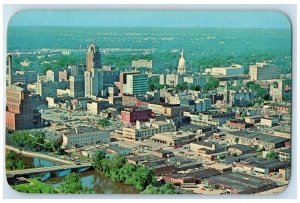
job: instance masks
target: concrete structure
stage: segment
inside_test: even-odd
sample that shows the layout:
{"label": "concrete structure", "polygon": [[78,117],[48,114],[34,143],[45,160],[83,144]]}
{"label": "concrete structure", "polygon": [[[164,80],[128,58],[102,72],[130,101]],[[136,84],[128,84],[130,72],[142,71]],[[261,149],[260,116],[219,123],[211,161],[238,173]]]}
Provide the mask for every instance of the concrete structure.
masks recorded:
{"label": "concrete structure", "polygon": [[204,124],[207,124],[217,126],[221,126],[229,119],[234,119],[235,117],[235,113],[233,112],[228,112],[210,111],[205,111],[207,112],[202,112],[199,114],[200,118],[200,122]]}
{"label": "concrete structure", "polygon": [[205,74],[213,76],[228,76],[243,75],[244,73],[244,67],[242,65],[238,64],[232,64],[231,66],[227,67],[218,67],[208,68],[205,70]]}
{"label": "concrete structure", "polygon": [[223,94],[224,95],[223,100],[225,106],[230,106],[228,107],[237,106],[243,107],[248,105],[255,97],[255,93],[250,90],[245,89],[237,90],[230,90],[228,89],[228,85],[226,82]]}
{"label": "concrete structure", "polygon": [[70,96],[74,98],[81,97],[83,97],[85,92],[85,85],[84,76],[82,75],[77,75],[75,76],[70,76],[70,80],[69,78],[70,84]]}
{"label": "concrete structure", "polygon": [[92,43],[88,48],[86,55],[86,71],[87,71],[91,72],[93,68],[100,68],[101,66],[101,59],[100,54],[99,47],[97,47],[95,43]]}
{"label": "concrete structure", "polygon": [[58,82],[59,80],[59,74],[57,70],[47,70],[46,73],[46,79],[53,82]]}
{"label": "concrete structure", "polygon": [[124,109],[122,112],[121,110],[121,120],[123,124],[135,123],[137,120],[142,122],[149,121],[152,115],[152,111],[150,109],[136,108],[132,108],[128,109]]}
{"label": "concrete structure", "polygon": [[237,119],[232,119],[234,120],[230,120],[226,121],[226,127],[230,128],[235,129],[243,130],[247,128],[253,128],[254,124],[245,122],[245,121]]}
{"label": "concrete structure", "polygon": [[248,116],[244,117],[245,122],[248,123],[254,124],[259,123],[260,123],[262,116],[263,115],[255,115],[251,116]]}
{"label": "concrete structure", "polygon": [[147,108],[151,109],[153,113],[154,113],[158,115],[164,115],[172,118],[173,117],[182,116],[184,111],[186,111],[190,108],[177,105],[161,104],[151,103],[146,104]]}
{"label": "concrete structure", "polygon": [[93,144],[108,143],[110,140],[110,136],[108,131],[102,131],[95,128],[89,127],[78,127],[76,128],[71,130],[63,134],[63,139],[62,148],[79,147],[80,147]]}
{"label": "concrete structure", "polygon": [[36,84],[36,94],[40,95],[42,99],[45,99],[47,97],[56,97],[57,95],[58,83],[56,82],[50,81],[44,80],[46,81],[39,80]]}
{"label": "concrete structure", "polygon": [[197,140],[196,135],[195,133],[189,132],[188,131],[184,132],[179,131],[177,132],[167,132],[157,133],[150,139],[156,142],[162,143],[168,146],[176,146],[180,145],[189,144],[189,143]]}
{"label": "concrete structure", "polygon": [[167,120],[165,121],[152,121],[142,124],[138,121],[136,121],[136,125],[131,127],[123,127],[121,138],[122,139],[126,141],[132,141],[130,142],[140,141],[151,138],[154,134],[165,132],[174,132],[176,128],[174,122],[171,120]]}
{"label": "concrete structure", "polygon": [[283,100],[284,90],[283,86],[283,82],[280,78],[280,80],[275,80],[270,86],[269,90],[269,94],[272,99],[273,102],[282,102]]}
{"label": "concrete structure", "polygon": [[12,73],[12,84],[15,83],[20,83],[29,84],[37,82],[37,72],[35,71],[15,71],[13,75]]}
{"label": "concrete structure", "polygon": [[130,66],[136,70],[138,70],[140,68],[146,68],[148,71],[148,69],[152,69],[152,60],[147,61],[149,60],[139,59],[137,60],[132,60],[132,65]]}
{"label": "concrete structure", "polygon": [[269,150],[278,148],[283,147],[285,146],[285,142],[289,140],[284,138],[283,138],[261,133],[256,132],[244,131],[236,131],[232,132],[227,132],[226,135],[226,139],[227,143],[232,144],[241,144],[251,146],[256,146],[262,149],[264,149]]}
{"label": "concrete structure", "polygon": [[97,115],[99,115],[101,111],[108,108],[109,106],[109,101],[101,100],[103,101],[98,101],[88,102],[87,105],[87,111],[90,113]]}
{"label": "concrete structure", "polygon": [[127,74],[126,77],[126,83],[123,83],[123,94],[136,95],[145,94],[148,90],[148,76],[145,74]]}
{"label": "concrete structure", "polygon": [[162,74],[160,75],[159,84],[162,85],[167,85],[172,87],[176,87],[179,84],[183,82],[184,82],[184,75],[174,73],[170,73],[168,74]]}
{"label": "concrete structure", "polygon": [[59,71],[58,75],[59,73],[59,82],[64,81],[68,81],[69,77],[67,70],[64,69],[64,70]]}
{"label": "concrete structure", "polygon": [[270,116],[266,116],[262,118],[261,117],[261,121],[260,124],[264,126],[272,127],[278,125],[279,121],[279,117],[277,115],[274,115]]}
{"label": "concrete structure", "polygon": [[6,57],[6,77],[7,75],[6,80],[6,86],[11,87],[12,83],[13,85],[12,74],[12,54],[8,53]]}
{"label": "concrete structure", "polygon": [[233,171],[236,171],[251,174],[262,174],[267,175],[274,172],[278,172],[280,170],[278,169],[283,169],[291,166],[291,163],[288,161],[282,161],[270,159],[263,158],[257,157],[253,157],[244,160],[240,162],[234,162],[233,165]]}
{"label": "concrete structure", "polygon": [[254,147],[249,146],[240,144],[233,144],[235,145],[231,145],[228,147],[228,151],[232,153],[233,154],[239,155],[246,154],[254,153],[256,152],[256,148]]}
{"label": "concrete structure", "polygon": [[195,111],[200,112],[204,112],[210,110],[211,108],[212,103],[210,98],[202,98],[204,99],[199,99],[195,100]]}
{"label": "concrete structure", "polygon": [[6,129],[13,131],[26,129],[30,129],[36,127],[40,127],[41,125],[41,114],[36,110],[34,110],[34,108],[32,100],[32,95],[31,95],[22,88],[15,86],[12,85],[11,87],[7,87],[6,92]]}
{"label": "concrete structure", "polygon": [[227,191],[226,192],[226,193],[233,194],[252,194],[257,193],[263,191],[269,190],[273,188],[277,187],[276,182],[263,178],[237,172],[232,172],[230,173],[224,173],[220,175],[209,177],[205,180],[205,185],[207,186],[211,185],[215,188],[219,188]]}
{"label": "concrete structure", "polygon": [[68,68],[70,71],[70,76],[73,76],[84,75],[85,69],[85,65],[81,64],[76,64],[72,65],[69,65]]}
{"label": "concrete structure", "polygon": [[94,68],[90,71],[85,71],[84,75],[85,85],[85,97],[93,97],[104,96],[104,97],[108,96],[108,89],[109,87],[113,87],[115,82],[119,81],[120,74],[120,70],[114,70],[113,68],[107,69],[102,69]]}
{"label": "concrete structure", "polygon": [[273,64],[265,63],[267,62],[259,63],[257,62],[256,64],[252,65],[250,65],[249,70],[250,80],[254,81],[263,80],[269,80],[277,78],[280,76],[280,68],[277,66]]}

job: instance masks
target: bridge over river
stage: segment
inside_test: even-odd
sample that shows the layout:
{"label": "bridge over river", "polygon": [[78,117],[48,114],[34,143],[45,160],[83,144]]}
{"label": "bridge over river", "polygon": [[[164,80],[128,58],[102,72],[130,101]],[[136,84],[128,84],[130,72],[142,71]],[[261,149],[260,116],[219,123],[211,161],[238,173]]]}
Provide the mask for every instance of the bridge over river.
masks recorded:
{"label": "bridge over river", "polygon": [[89,163],[82,163],[80,164],[73,164],[54,166],[46,167],[34,168],[19,170],[6,171],[7,178],[18,177],[23,176],[27,176],[35,174],[45,173],[50,172],[55,172],[65,170],[70,170],[72,171],[78,169],[87,168],[91,168],[93,164]]}

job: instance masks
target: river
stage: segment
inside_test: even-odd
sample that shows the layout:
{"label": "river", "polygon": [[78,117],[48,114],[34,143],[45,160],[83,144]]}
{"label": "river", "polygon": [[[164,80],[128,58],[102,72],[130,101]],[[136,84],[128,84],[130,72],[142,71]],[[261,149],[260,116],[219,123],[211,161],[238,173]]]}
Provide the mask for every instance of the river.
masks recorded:
{"label": "river", "polygon": [[[137,194],[140,192],[137,190],[132,186],[119,182],[112,181],[110,178],[105,177],[101,174],[95,171],[96,170],[93,170],[89,171],[81,172],[80,175],[82,183],[87,187],[92,189],[94,194]],[[51,166],[57,165],[61,165],[62,164],[40,158],[25,156],[21,156],[23,157],[25,164],[25,168],[33,168]],[[44,182],[52,185],[55,187],[59,187],[62,181],[64,175],[66,175],[71,172],[68,170],[66,170],[59,173],[60,176],[47,178]]]}

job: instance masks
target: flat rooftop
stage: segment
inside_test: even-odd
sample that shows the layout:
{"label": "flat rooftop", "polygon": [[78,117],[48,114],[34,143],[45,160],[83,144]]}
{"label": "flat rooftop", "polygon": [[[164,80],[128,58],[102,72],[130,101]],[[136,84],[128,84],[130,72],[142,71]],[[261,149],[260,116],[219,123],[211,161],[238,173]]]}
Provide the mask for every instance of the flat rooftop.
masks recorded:
{"label": "flat rooftop", "polygon": [[72,129],[65,134],[67,136],[76,136],[76,135],[88,132],[105,132],[107,131],[100,130],[96,128],[90,127],[81,126],[73,129]]}
{"label": "flat rooftop", "polygon": [[243,131],[236,131],[232,132],[229,132],[227,133],[235,136],[242,137],[246,138],[253,139],[261,140],[265,142],[276,143],[274,144],[283,142],[288,141],[288,139],[280,137],[270,135],[257,132]]}
{"label": "flat rooftop", "polygon": [[230,188],[239,192],[248,193],[252,193],[256,192],[257,189],[261,188],[265,188],[265,190],[274,188],[276,184],[275,182],[267,179],[254,176],[238,172],[226,172],[220,175],[209,177],[207,180],[210,182],[217,184],[222,185],[228,188]]}

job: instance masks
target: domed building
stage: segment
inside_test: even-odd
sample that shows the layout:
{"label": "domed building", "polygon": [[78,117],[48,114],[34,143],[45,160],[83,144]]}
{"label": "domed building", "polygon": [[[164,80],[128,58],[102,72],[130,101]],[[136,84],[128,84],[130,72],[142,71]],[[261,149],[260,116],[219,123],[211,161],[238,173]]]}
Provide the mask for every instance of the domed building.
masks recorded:
{"label": "domed building", "polygon": [[181,58],[179,60],[177,69],[177,73],[180,74],[185,74],[186,72],[186,64],[183,54],[183,50],[182,48],[181,54]]}

